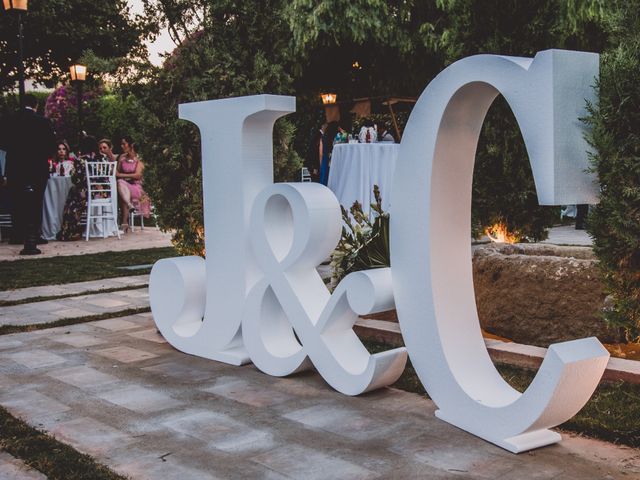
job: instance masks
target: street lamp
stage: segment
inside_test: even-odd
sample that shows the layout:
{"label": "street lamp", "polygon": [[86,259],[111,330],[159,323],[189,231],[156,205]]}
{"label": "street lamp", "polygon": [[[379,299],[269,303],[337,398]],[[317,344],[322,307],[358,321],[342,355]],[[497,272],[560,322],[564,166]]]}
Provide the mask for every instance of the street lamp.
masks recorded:
{"label": "street lamp", "polygon": [[18,55],[19,59],[18,64],[19,94],[19,99],[20,107],[24,108],[24,97],[25,93],[24,74],[23,47],[23,34],[22,13],[27,11],[28,7],[28,0],[3,0],[4,9],[7,11],[16,13],[18,20]]}
{"label": "street lamp", "polygon": [[87,67],[79,64],[75,64],[70,67],[70,72],[71,82],[75,84],[77,89],[77,104],[78,112],[79,132],[79,136],[82,137],[83,121],[83,111],[82,90],[83,84],[86,79]]}

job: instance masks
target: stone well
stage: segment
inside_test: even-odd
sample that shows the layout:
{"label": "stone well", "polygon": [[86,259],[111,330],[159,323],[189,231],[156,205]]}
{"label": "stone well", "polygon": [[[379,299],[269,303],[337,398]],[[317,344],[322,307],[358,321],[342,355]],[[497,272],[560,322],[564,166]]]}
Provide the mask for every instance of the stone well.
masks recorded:
{"label": "stone well", "polygon": [[600,316],[606,295],[599,279],[597,262],[590,247],[565,247],[535,244],[491,244],[475,247],[473,259],[473,272],[477,306],[481,324],[487,332],[511,339],[516,342],[547,347],[553,343],[596,335],[602,342],[613,343],[623,341],[624,337],[621,331],[608,327]]}
{"label": "stone well", "polygon": [[[602,318],[601,313],[606,296],[599,278],[597,262],[590,247],[566,247],[537,244],[488,244],[474,247],[473,269],[476,303],[481,325],[486,332],[506,338],[518,343],[546,347],[554,343],[592,336],[596,336],[604,343],[624,343],[624,335],[621,330],[608,327]],[[364,317],[373,319],[397,322],[396,310],[392,310]]]}

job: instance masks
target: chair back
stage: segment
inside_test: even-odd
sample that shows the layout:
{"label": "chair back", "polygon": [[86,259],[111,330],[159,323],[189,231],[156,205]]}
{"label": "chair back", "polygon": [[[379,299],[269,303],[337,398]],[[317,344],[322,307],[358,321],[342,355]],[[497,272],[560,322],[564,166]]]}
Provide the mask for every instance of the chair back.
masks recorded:
{"label": "chair back", "polygon": [[307,167],[302,167],[301,170],[301,182],[312,182],[312,178],[310,173]]}
{"label": "chair back", "polygon": [[115,198],[116,186],[116,181],[115,176],[117,162],[110,162],[98,161],[96,162],[85,162],[86,174],[86,178],[88,189],[88,199],[95,201],[99,199],[104,203],[108,203],[104,200]]}

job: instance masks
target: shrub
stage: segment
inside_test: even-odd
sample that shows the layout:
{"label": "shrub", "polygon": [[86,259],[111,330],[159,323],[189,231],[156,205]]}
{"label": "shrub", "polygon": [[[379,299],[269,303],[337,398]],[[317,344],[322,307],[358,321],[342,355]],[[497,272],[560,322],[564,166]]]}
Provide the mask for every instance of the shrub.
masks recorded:
{"label": "shrub", "polygon": [[595,151],[593,158],[593,168],[598,174],[601,186],[600,201],[592,210],[588,218],[587,229],[594,239],[594,250],[599,259],[605,286],[610,295],[605,318],[611,325],[624,327],[630,340],[640,340],[640,135],[638,129],[640,122],[640,85],[636,79],[640,70],[640,38],[636,35],[640,28],[639,2],[621,5],[621,10],[611,19],[613,32],[623,32],[619,45],[601,57],[600,79],[597,87],[599,95],[598,104],[590,106],[590,117],[586,120],[592,128],[589,139]]}
{"label": "shrub", "polygon": [[[155,205],[161,227],[175,230],[174,243],[181,253],[204,254],[204,244],[200,142],[197,126],[177,118],[178,105],[182,103],[262,93],[286,94],[291,92],[292,79],[287,72],[285,56],[288,52],[282,19],[276,16],[273,22],[267,23],[263,20],[279,2],[242,2],[242,6],[223,22],[218,17],[226,17],[230,1],[213,4],[202,30],[193,35],[177,49],[141,92],[145,113],[142,127],[146,143],[143,153],[147,167],[145,171],[145,186]],[[302,162],[291,146],[295,127],[287,118],[278,120],[274,128],[274,175],[276,181],[297,180]]]}

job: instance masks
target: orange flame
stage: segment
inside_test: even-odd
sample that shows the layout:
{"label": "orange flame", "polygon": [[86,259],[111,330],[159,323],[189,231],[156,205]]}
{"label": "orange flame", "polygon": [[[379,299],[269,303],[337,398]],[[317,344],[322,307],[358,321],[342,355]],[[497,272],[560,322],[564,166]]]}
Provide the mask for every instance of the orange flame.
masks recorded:
{"label": "orange flame", "polygon": [[509,232],[505,223],[503,222],[499,222],[489,227],[485,228],[485,233],[489,238],[492,242],[501,243],[507,243],[511,244],[516,243],[520,240],[520,236],[516,233]]}

